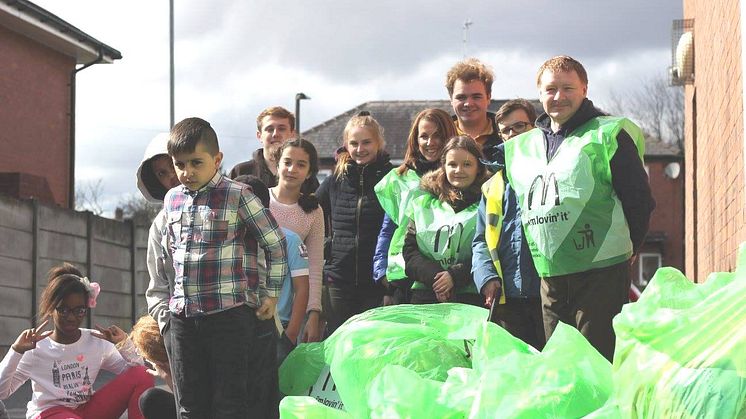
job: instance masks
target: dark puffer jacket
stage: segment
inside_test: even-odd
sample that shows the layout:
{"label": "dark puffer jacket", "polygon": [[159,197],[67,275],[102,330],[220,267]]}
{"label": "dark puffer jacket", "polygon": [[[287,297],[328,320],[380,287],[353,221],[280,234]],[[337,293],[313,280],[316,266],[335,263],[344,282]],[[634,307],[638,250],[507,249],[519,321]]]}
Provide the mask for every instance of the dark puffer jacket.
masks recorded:
{"label": "dark puffer jacket", "polygon": [[380,230],[384,214],[373,188],[393,167],[387,154],[382,154],[373,162],[364,166],[359,166],[352,159],[348,162],[344,173],[338,177],[333,175],[326,178],[318,189],[317,194],[331,227],[331,250],[324,268],[324,276],[326,281],[373,287],[372,264],[377,237]]}

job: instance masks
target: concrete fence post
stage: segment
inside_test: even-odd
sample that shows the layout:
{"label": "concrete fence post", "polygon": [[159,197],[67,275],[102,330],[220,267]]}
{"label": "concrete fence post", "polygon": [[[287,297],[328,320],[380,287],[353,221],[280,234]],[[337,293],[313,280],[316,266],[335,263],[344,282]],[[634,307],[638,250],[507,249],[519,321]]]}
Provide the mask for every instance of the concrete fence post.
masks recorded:
{"label": "concrete fence post", "polygon": [[31,323],[34,328],[37,326],[38,308],[37,294],[38,290],[39,260],[39,240],[40,222],[39,223],[40,214],[39,201],[35,198],[31,200],[32,206],[32,249],[31,272],[31,312],[32,314]]}
{"label": "concrete fence post", "polygon": [[[86,211],[86,239],[87,243],[86,260],[86,276],[92,277],[93,265],[92,254],[93,256],[93,226],[94,216],[91,211]],[[87,316],[87,328],[92,328],[92,313],[89,309]]]}
{"label": "concrete fence post", "polygon": [[136,226],[133,218],[127,221],[130,227],[130,236],[131,240],[130,245],[131,265],[130,263],[131,277],[131,319],[133,326],[137,319],[137,290],[136,285],[137,281],[136,262],[137,251],[136,240]]}

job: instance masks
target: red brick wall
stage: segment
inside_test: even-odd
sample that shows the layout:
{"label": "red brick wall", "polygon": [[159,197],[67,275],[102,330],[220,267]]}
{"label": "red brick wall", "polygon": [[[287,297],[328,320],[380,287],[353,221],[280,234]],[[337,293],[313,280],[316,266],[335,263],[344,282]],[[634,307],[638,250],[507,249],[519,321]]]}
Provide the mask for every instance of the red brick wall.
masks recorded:
{"label": "red brick wall", "polygon": [[680,270],[684,270],[684,189],[683,162],[678,162],[681,166],[681,173],[676,179],[672,179],[665,175],[664,171],[666,166],[676,160],[661,160],[648,158],[645,163],[648,168],[651,189],[656,202],[656,208],[651,217],[649,232],[665,232],[666,239],[662,244],[662,265],[675,267]]}
{"label": "red brick wall", "polygon": [[738,0],[684,0],[684,18],[694,18],[695,68],[695,82],[686,88],[685,159],[686,175],[686,276],[702,283],[710,272],[734,270],[737,245],[746,239],[746,213],[744,209],[744,141],[740,22],[740,6]]}
{"label": "red brick wall", "polygon": [[70,72],[74,69],[75,60],[0,26],[0,110],[0,142],[2,149],[0,156],[0,172],[17,172],[46,177],[56,203],[68,208],[69,166],[69,144]]}

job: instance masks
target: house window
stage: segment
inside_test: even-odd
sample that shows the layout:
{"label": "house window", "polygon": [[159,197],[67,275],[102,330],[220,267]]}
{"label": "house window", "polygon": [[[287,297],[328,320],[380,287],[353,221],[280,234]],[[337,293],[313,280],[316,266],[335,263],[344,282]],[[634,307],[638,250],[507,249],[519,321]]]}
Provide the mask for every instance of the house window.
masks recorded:
{"label": "house window", "polygon": [[320,169],[317,174],[317,179],[321,184],[324,180],[324,179],[332,174],[332,170],[330,169]]}
{"label": "house window", "polygon": [[662,256],[658,253],[641,253],[639,257],[639,264],[638,262],[639,269],[636,284],[640,289],[644,289],[652,278],[655,273],[662,265]]}

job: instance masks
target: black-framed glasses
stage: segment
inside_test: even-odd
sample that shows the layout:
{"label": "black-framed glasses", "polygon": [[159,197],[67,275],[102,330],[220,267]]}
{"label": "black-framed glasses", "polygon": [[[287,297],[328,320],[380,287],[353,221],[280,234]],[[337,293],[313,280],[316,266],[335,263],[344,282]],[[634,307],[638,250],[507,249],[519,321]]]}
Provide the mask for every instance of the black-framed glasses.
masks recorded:
{"label": "black-framed glasses", "polygon": [[73,314],[74,316],[79,318],[85,316],[88,311],[88,307],[79,307],[73,308],[59,307],[54,308],[60,316],[66,317],[70,314]]}
{"label": "black-framed glasses", "polygon": [[506,136],[513,132],[519,134],[524,132],[531,124],[523,121],[519,121],[509,126],[504,127],[499,131],[502,136]]}

